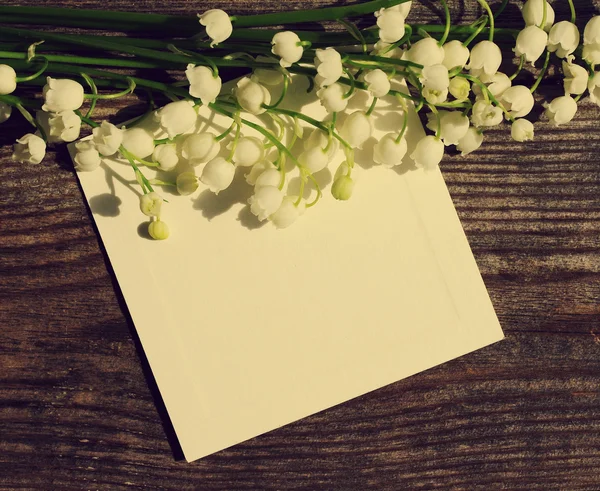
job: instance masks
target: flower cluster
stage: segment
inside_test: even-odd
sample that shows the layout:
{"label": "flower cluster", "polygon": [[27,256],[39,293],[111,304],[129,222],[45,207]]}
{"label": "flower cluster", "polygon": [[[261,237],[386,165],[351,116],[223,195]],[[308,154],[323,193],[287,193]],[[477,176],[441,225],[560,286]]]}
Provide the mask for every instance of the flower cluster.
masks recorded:
{"label": "flower cluster", "polygon": [[[446,0],[442,0],[446,18],[444,32],[422,25],[416,33],[410,23],[411,1],[373,0],[348,11],[348,18],[338,17],[348,32],[336,34],[338,43],[322,42],[320,34],[307,31],[273,31],[265,44],[263,30],[254,38],[250,27],[274,25],[271,16],[232,16],[217,8],[198,14],[196,35],[173,42],[153,41],[145,46],[48,32],[46,40],[69,46],[93,46],[119,58],[120,67],[179,67],[181,79],[171,84],[104,70],[82,68],[74,54],[70,65],[51,53],[40,54],[43,45],[36,41],[17,63],[18,55],[0,62],[0,122],[7,121],[16,108],[36,129],[16,140],[13,159],[38,165],[43,160],[48,144],[77,141],[83,124],[91,127],[91,136],[74,144],[74,165],[79,172],[93,171],[111,159],[127,160],[141,189],[140,210],[149,218],[148,233],[155,239],[167,239],[170,230],[161,218],[165,199],[154,189],[170,185],[185,197],[203,187],[218,195],[241,176],[254,189],[247,206],[257,219],[285,229],[322,198],[318,175],[336,163],[330,194],[337,200],[350,200],[354,189],[355,152],[372,139],[379,107],[392,101],[401,107],[402,124],[372,143],[374,163],[391,169],[410,161],[426,172],[437,169],[449,145],[466,155],[479,149],[487,130],[508,121],[514,141],[523,142],[535,138],[531,113],[536,101],[536,90],[552,60],[556,61],[563,75],[564,94],[544,104],[544,119],[552,125],[566,124],[575,117],[578,101],[588,93],[590,101],[600,106],[600,73],[594,70],[600,63],[600,15],[588,20],[581,37],[572,1],[570,19],[559,19],[547,0],[527,0],[522,7],[523,30],[502,29],[519,63],[511,74],[499,70],[507,64],[495,39],[497,16],[484,0],[478,0],[486,13],[470,25],[453,28]],[[159,108],[152,104],[146,116],[124,125],[92,119],[97,101],[124,96],[138,90],[169,97],[173,101]],[[327,115],[321,122],[287,108],[290,87],[304,76]],[[218,135],[200,127],[198,113],[200,105],[230,119],[230,126]],[[422,116],[429,133],[411,145],[406,138],[408,114],[414,107]],[[308,22],[347,10],[338,7],[304,15],[302,11],[282,13],[277,23]],[[14,95],[19,87],[26,88],[42,76],[47,76],[40,100],[34,102]],[[225,90],[219,72],[231,66],[248,70]],[[349,17],[362,14],[371,20],[371,28],[360,29]],[[517,83],[523,68],[535,74],[534,84]],[[358,109],[349,102],[360,92],[366,94],[366,106]],[[165,172],[163,179],[145,177],[143,167]],[[35,74],[19,76],[17,72],[41,64]],[[299,189],[290,185],[290,170],[299,177]],[[21,36],[36,39],[37,33],[14,29]],[[124,89],[115,93],[99,93],[106,86]],[[335,157],[344,154],[341,165]]]}

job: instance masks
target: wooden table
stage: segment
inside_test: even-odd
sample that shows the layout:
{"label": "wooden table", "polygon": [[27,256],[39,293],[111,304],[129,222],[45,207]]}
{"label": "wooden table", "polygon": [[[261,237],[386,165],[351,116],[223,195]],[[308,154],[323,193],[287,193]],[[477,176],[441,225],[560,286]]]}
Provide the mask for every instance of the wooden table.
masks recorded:
{"label": "wooden table", "polygon": [[[543,121],[536,124],[535,143],[512,143],[507,125],[487,133],[483,149],[469,156],[447,155],[442,170],[506,335],[505,341],[188,465],[182,461],[163,407],[67,156],[63,153],[51,154],[39,167],[12,163],[6,144],[27,131],[23,124],[9,123],[0,127],[0,407],[0,489],[120,489],[281,490],[285,489],[362,490],[462,489],[599,490],[600,482],[600,109],[585,99],[572,125],[556,128]],[[192,14],[224,3],[171,1],[110,2],[112,9]],[[244,1],[227,2],[229,12],[305,7],[308,2]],[[412,7],[411,22],[439,20],[439,6],[428,2]],[[465,23],[480,15],[473,1],[452,3],[452,14]],[[44,2],[48,6],[102,8],[107,3],[96,0]],[[500,24],[521,28],[518,11],[514,5]],[[600,5],[597,0],[579,6],[581,18],[589,17]],[[37,1],[8,1],[3,4],[36,5]],[[557,91],[550,84],[542,92]],[[565,7],[556,9],[565,19]]]}

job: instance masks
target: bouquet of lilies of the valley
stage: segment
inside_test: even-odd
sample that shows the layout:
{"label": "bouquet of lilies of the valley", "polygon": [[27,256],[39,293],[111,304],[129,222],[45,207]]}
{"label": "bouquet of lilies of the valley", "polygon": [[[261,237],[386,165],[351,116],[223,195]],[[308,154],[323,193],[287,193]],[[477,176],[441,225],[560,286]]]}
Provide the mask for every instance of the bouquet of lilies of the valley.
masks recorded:
{"label": "bouquet of lilies of the valley", "polygon": [[[443,25],[409,25],[411,1],[377,0],[345,6],[239,17],[215,8],[193,17],[43,8],[0,7],[0,123],[19,112],[35,128],[15,142],[13,160],[34,164],[42,163],[48,144],[79,140],[82,124],[91,127],[91,137],[75,144],[74,163],[79,172],[93,171],[110,158],[128,162],[141,189],[140,208],[150,219],[148,233],[155,239],[167,239],[170,230],[160,216],[164,200],[156,188],[173,185],[181,195],[189,195],[204,185],[216,194],[230,186],[239,167],[247,168],[245,178],[254,191],[248,205],[259,220],[268,220],[280,229],[291,225],[305,209],[314,206],[323,194],[315,175],[327,168],[341,147],[345,158],[334,173],[330,191],[337,200],[349,200],[353,191],[354,152],[371,137],[377,105],[392,99],[405,122],[379,139],[373,148],[372,162],[388,167],[400,166],[407,155],[406,127],[408,110],[426,111],[429,134],[420,139],[408,157],[419,167],[430,171],[440,164],[446,146],[454,145],[464,156],[480,147],[486,130],[508,120],[514,141],[533,140],[535,127],[527,118],[534,105],[534,94],[551,61],[558,64],[564,75],[564,95],[544,103],[546,119],[556,126],[570,122],[576,113],[578,100],[585,95],[600,106],[600,72],[594,72],[600,61],[600,16],[586,20],[582,40],[572,0],[570,19],[558,19],[547,0],[529,0],[521,6],[525,27],[519,31],[495,26],[508,1],[493,12],[485,0],[478,0],[484,14],[470,25],[452,26],[446,0],[439,0],[446,17]],[[147,112],[123,125],[93,119],[98,101],[124,96],[134,91],[148,100]],[[328,114],[321,121],[283,106],[289,87],[303,77]],[[127,32],[128,36],[106,36],[38,31],[22,28],[23,24],[53,25]],[[195,130],[201,105],[231,120],[223,133]],[[515,51],[514,73],[500,73],[502,44]],[[530,87],[515,82],[525,64],[537,64],[535,81]],[[360,90],[368,95],[366,106],[338,119],[348,108],[348,103]],[[335,22],[344,29],[311,31],[301,27],[313,22]],[[286,169],[294,169],[302,184],[292,192],[287,186]],[[147,178],[142,169],[147,166],[169,174],[170,179]],[[169,81],[141,77],[138,73],[155,73],[158,68],[171,75]],[[141,123],[152,120],[164,134],[159,139]],[[234,69],[236,79],[227,90],[222,87],[222,78]],[[294,25],[294,30],[266,29],[278,25]],[[172,101],[159,108],[155,101],[161,98]],[[152,38],[139,34],[152,31]]]}

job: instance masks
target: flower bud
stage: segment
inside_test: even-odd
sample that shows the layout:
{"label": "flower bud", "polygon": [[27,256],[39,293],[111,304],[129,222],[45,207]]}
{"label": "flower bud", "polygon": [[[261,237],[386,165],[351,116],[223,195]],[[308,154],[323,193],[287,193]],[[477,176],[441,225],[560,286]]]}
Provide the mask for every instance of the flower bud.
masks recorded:
{"label": "flower bud", "polygon": [[0,123],[2,123],[8,120],[11,115],[12,111],[12,106],[0,101]]}
{"label": "flower bud", "polygon": [[89,172],[98,168],[101,163],[101,157],[96,147],[93,142],[89,140],[85,140],[75,144],[76,152],[74,159],[75,167],[77,171]]}
{"label": "flower bud", "polygon": [[179,174],[176,179],[176,187],[179,194],[183,196],[193,194],[197,190],[199,186],[197,177],[193,171],[186,171]]}
{"label": "flower bud", "polygon": [[421,72],[420,80],[424,88],[440,92],[448,89],[449,85],[448,69],[442,64],[437,64],[424,67]]}
{"label": "flower bud", "polygon": [[81,120],[79,116],[72,111],[62,111],[58,113],[49,113],[47,123],[48,124],[47,133],[50,141],[58,141],[71,142],[79,138],[81,127]]}
{"label": "flower bud", "polygon": [[382,165],[386,167],[390,167],[401,165],[404,157],[407,151],[407,144],[406,140],[403,136],[398,143],[396,141],[397,135],[389,133],[381,138],[374,147],[373,155],[373,159],[375,163]]}
{"label": "flower bud", "polygon": [[338,200],[349,200],[352,195],[354,188],[355,183],[351,177],[347,175],[339,175],[334,181],[332,185],[331,192],[333,197]]}
{"label": "flower bud", "polygon": [[186,137],[183,143],[181,152],[183,157],[187,160],[190,165],[195,166],[209,161],[216,157],[220,151],[220,142],[217,141],[215,135],[209,132],[205,132],[197,134],[192,134]]}
{"label": "flower bud", "polygon": [[285,196],[276,212],[275,212],[269,216],[269,220],[279,229],[287,228],[296,221],[300,214],[300,210],[295,205],[295,199],[289,196]]}
{"label": "flower bud", "polygon": [[596,72],[593,77],[589,79],[588,84],[589,97],[592,102],[600,106],[600,72]]}
{"label": "flower bud", "polygon": [[388,94],[391,87],[390,81],[387,74],[383,70],[379,69],[375,69],[367,72],[364,76],[364,80],[367,85],[367,90],[375,97],[381,98]]}
{"label": "flower bud", "polygon": [[262,85],[252,80],[248,77],[244,77],[237,82],[237,86],[235,90],[236,97],[241,107],[248,112],[256,115],[264,113],[266,110],[262,105],[269,105],[271,98],[269,91]]}
{"label": "flower bud", "polygon": [[325,87],[330,86],[336,82],[343,75],[343,68],[340,54],[334,49],[330,47],[324,49],[316,49],[315,52],[314,64],[317,71],[317,76],[315,77],[315,81],[319,87]]}
{"label": "flower bud", "polygon": [[0,95],[7,95],[13,93],[17,86],[16,80],[17,76],[15,70],[11,66],[4,64],[0,64]]}
{"label": "flower bud", "polygon": [[443,45],[444,54],[443,65],[449,70],[457,67],[464,68],[469,58],[470,54],[469,50],[460,40],[453,40]]}
{"label": "flower bud", "polygon": [[234,155],[233,160],[237,166],[248,167],[252,166],[264,158],[265,150],[263,142],[259,138],[253,137],[243,137],[238,140]]}
{"label": "flower bud", "polygon": [[424,38],[411,45],[410,49],[406,51],[404,58],[409,61],[425,66],[437,65],[442,63],[445,55],[443,48],[439,46],[437,40],[432,38]]}
{"label": "flower bud", "polygon": [[502,61],[502,56],[499,46],[490,41],[485,40],[476,44],[472,49],[470,55],[469,65],[465,67],[469,69],[471,75],[479,78],[484,82],[488,82],[491,78],[498,70]]}
{"label": "flower bud", "polygon": [[379,39],[384,42],[389,43],[394,43],[402,39],[405,33],[405,16],[397,10],[393,9],[385,9],[383,8],[374,14],[377,18],[377,25],[379,28]]}
{"label": "flower bud", "polygon": [[519,33],[516,40],[516,45],[513,50],[518,57],[524,55],[527,62],[534,64],[542,54],[546,48],[548,40],[548,34],[542,29],[534,25],[523,28]]}
{"label": "flower bud", "polygon": [[104,156],[111,156],[115,154],[123,142],[124,134],[124,130],[118,128],[113,124],[112,124],[107,121],[103,121],[99,127],[95,127],[92,131],[92,138],[95,145],[100,154]]}
{"label": "flower bud", "polygon": [[200,180],[209,187],[210,190],[216,194],[225,189],[232,183],[235,173],[235,166],[222,157],[216,157],[207,163],[202,172]]}
{"label": "flower bud", "polygon": [[153,152],[153,160],[159,164],[159,168],[164,171],[169,171],[175,168],[179,160],[175,144],[162,144],[156,146]]}
{"label": "flower bud", "polygon": [[548,104],[544,104],[545,109],[546,107],[545,113],[552,125],[557,126],[565,124],[571,121],[577,112],[577,103],[572,97],[565,95],[554,99]]}
{"label": "flower bud", "polygon": [[562,66],[565,77],[564,80],[564,90],[567,95],[572,94],[579,95],[586,91],[588,80],[588,71],[582,66],[563,61]]}
{"label": "flower bud", "polygon": [[[440,121],[440,136],[445,146],[458,144],[459,140],[463,138],[467,132],[469,127],[469,119],[459,111],[453,111],[439,110],[438,113]],[[438,116],[432,113],[428,113],[427,116],[429,120],[426,126],[433,131],[437,131],[438,123]]]}
{"label": "flower bud", "polygon": [[518,142],[523,142],[533,140],[534,136],[534,125],[529,121],[525,119],[518,119],[511,125],[511,135],[512,139]]}
{"label": "flower bud", "polygon": [[148,131],[142,128],[136,127],[124,130],[122,144],[125,149],[136,157],[143,159],[149,156],[153,153],[155,145],[153,135]]}
{"label": "flower bud", "polygon": [[148,228],[148,232],[151,237],[156,240],[164,240],[168,238],[170,234],[169,229],[165,222],[160,220],[156,220],[149,223]]}
{"label": "flower bud", "polygon": [[481,145],[483,141],[483,134],[478,130],[475,127],[471,126],[463,138],[459,142],[456,146],[457,150],[461,152],[461,156],[465,156],[478,149]]}
{"label": "flower bud", "polygon": [[594,44],[599,45],[600,43],[600,16],[597,15],[590,18],[586,25],[584,29],[584,45]]}
{"label": "flower bud", "polygon": [[303,54],[303,46],[301,45],[301,41],[297,34],[291,31],[283,31],[275,34],[273,37],[271,42],[272,46],[272,53],[281,58],[280,63],[281,67],[288,67],[300,60]]}
{"label": "flower bud", "polygon": [[529,114],[534,105],[534,98],[529,88],[521,85],[512,86],[503,93],[500,101],[504,107],[513,118],[521,118]]}
{"label": "flower bud", "polygon": [[548,51],[556,53],[557,57],[564,58],[573,53],[579,44],[580,38],[580,34],[578,29],[575,24],[567,21],[560,21],[551,28],[548,39]]}
{"label": "flower bud", "polygon": [[194,102],[187,100],[182,100],[175,102],[171,102],[155,112],[154,118],[171,139],[190,130],[195,124],[197,120],[197,114],[194,108]]}
{"label": "flower bud", "polygon": [[344,97],[345,93],[341,85],[337,83],[332,84],[332,85],[322,88],[317,91],[317,95],[321,103],[329,113],[345,111],[349,99]]}
{"label": "flower bud", "polygon": [[188,64],[185,73],[186,77],[190,83],[189,92],[192,97],[201,99],[202,104],[206,105],[210,103],[214,103],[222,88],[222,81],[219,76],[215,77],[213,72],[210,68],[203,66],[196,66],[193,64]]}
{"label": "flower bud", "polygon": [[546,19],[543,28],[545,31],[549,31],[554,22],[555,16],[554,10],[546,0],[528,0],[524,5],[522,11],[523,18],[527,26],[537,25],[538,27],[541,23],[543,18],[544,4],[545,2],[546,14]]}
{"label": "flower bud", "polygon": [[473,105],[471,117],[471,122],[478,127],[486,127],[499,125],[502,121],[503,117],[503,113],[501,109],[495,106],[488,101],[480,100]]}
{"label": "flower bud", "polygon": [[255,193],[248,201],[252,213],[257,216],[260,221],[263,221],[276,212],[282,204],[284,195],[282,191],[277,186],[266,185],[255,188]]}
{"label": "flower bud", "polygon": [[74,111],[80,108],[83,103],[84,97],[84,91],[83,86],[74,80],[66,79],[54,79],[47,76],[47,83],[43,89],[43,95],[45,102],[42,107],[43,110],[49,112]]}
{"label": "flower bud", "polygon": [[13,150],[12,159],[23,163],[38,164],[43,160],[46,150],[46,142],[40,137],[34,134],[29,133],[16,140]]}
{"label": "flower bud", "polygon": [[143,214],[150,217],[159,217],[160,215],[163,199],[157,192],[151,192],[140,196],[140,209]]}
{"label": "flower bud", "polygon": [[372,123],[370,118],[363,111],[355,111],[346,118],[340,131],[340,136],[354,148],[362,148],[362,145],[371,137],[372,131]]}
{"label": "flower bud", "polygon": [[470,82],[466,79],[461,77],[455,77],[450,80],[449,85],[449,91],[451,95],[459,101],[463,101],[468,99],[470,94],[471,88]]}
{"label": "flower bud", "polygon": [[229,15],[225,11],[218,9],[210,9],[202,14],[198,14],[200,24],[206,27],[206,32],[210,39],[212,40],[210,46],[213,47],[229,38],[231,36],[233,29]]}
{"label": "flower bud", "polygon": [[420,139],[410,157],[415,163],[416,167],[429,171],[433,170],[438,166],[442,159],[444,154],[444,145],[442,141],[434,136],[429,135]]}

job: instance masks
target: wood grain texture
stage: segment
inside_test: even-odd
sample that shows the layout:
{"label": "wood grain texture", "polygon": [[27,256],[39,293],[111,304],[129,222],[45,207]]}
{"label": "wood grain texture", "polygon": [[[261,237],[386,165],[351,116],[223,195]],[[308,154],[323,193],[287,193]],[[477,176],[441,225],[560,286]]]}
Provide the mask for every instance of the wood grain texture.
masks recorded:
{"label": "wood grain texture", "polygon": [[[167,438],[171,434],[153,382],[67,156],[51,154],[41,166],[26,166],[12,163],[8,146],[0,148],[0,489],[69,489],[332,490],[508,489],[513,490],[600,490],[600,109],[584,100],[573,124],[555,129],[542,121],[536,125],[536,143],[512,143],[507,125],[488,132],[482,149],[471,156],[447,155],[441,168],[507,337],[505,341],[190,464],[179,461]],[[132,2],[111,1],[110,9],[192,14],[224,3],[147,0]],[[270,11],[320,4],[316,2],[235,1],[225,5],[232,12]],[[427,2],[413,5],[412,22],[438,20],[439,4]],[[480,15],[474,1],[451,3],[452,13],[464,23]],[[11,122],[0,127],[0,139],[4,144],[23,134],[27,127]],[[95,0],[43,2],[47,5],[98,8],[108,4]],[[582,18],[600,10],[599,2],[576,2]],[[502,24],[520,27],[517,10],[512,6]],[[7,1],[2,4],[39,5],[39,1]],[[556,81],[550,81],[542,90],[556,91]]]}

